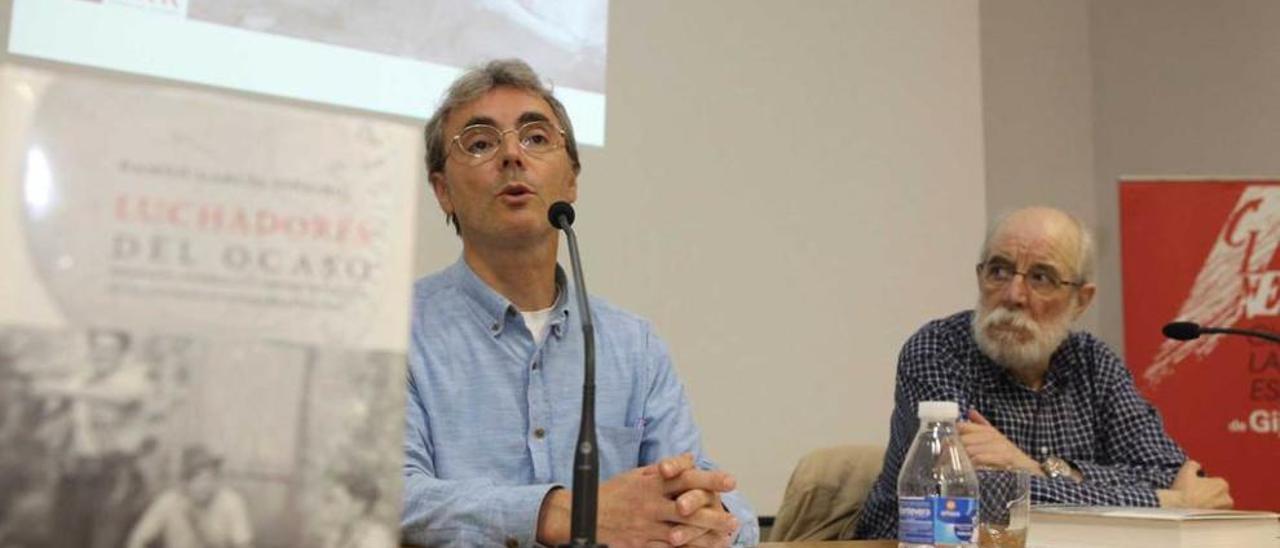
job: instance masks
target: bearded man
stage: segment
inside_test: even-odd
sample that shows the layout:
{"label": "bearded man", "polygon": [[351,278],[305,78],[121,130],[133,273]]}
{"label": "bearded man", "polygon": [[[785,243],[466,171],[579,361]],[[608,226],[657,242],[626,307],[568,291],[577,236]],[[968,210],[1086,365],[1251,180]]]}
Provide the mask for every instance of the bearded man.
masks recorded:
{"label": "bearded man", "polygon": [[1033,207],[1012,212],[990,225],[976,268],[979,296],[977,308],[928,323],[906,342],[899,357],[890,439],[881,473],[861,513],[855,534],[857,538],[896,538],[898,518],[896,490],[898,473],[918,428],[916,410],[920,401],[956,401],[965,412],[957,431],[974,466],[1023,469],[1031,474],[1031,502],[1123,506],[1230,508],[1233,504],[1226,481],[1220,478],[1202,477],[1200,467],[1167,435],[1157,410],[1138,393],[1127,367],[1103,342],[1088,333],[1068,331],[1071,323],[1086,311],[1094,296],[1092,239],[1080,220],[1056,209]]}

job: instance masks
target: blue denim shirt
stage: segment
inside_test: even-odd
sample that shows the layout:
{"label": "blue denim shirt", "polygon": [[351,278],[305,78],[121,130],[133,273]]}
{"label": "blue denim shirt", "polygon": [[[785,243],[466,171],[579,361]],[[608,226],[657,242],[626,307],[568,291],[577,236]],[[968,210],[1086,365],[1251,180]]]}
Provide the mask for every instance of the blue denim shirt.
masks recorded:
{"label": "blue denim shirt", "polygon": [[[583,340],[574,293],[557,266],[559,294],[544,342],[539,347],[514,305],[488,286],[461,260],[443,271],[416,282],[409,358],[402,527],[405,541],[413,544],[502,545],[514,540],[522,546],[535,545],[537,517],[544,497],[553,487],[569,487],[580,418],[583,377]],[[662,342],[647,321],[591,297],[596,340],[597,425],[602,482],[619,473],[685,452],[693,452],[701,469],[714,468],[703,452],[689,403]],[[737,541],[750,544],[758,543],[759,531],[754,513],[738,491],[724,495],[723,502],[742,524]]]}

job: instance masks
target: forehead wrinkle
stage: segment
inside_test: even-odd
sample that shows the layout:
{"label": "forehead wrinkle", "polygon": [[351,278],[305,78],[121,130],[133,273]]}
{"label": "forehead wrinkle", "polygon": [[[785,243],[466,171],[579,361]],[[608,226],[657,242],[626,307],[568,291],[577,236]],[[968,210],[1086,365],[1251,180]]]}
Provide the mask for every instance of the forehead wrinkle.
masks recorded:
{"label": "forehead wrinkle", "polygon": [[[1069,239],[1068,235],[1060,233],[1056,234],[1031,234],[1011,229],[1002,229],[994,240],[988,257],[1000,257],[1014,263],[1017,267],[1024,268],[1040,265],[1052,268],[1060,274],[1073,270],[1070,247],[1064,240]],[[1045,232],[1055,232],[1050,230]]]}
{"label": "forehead wrinkle", "polygon": [[1008,251],[1007,241],[1011,240],[1021,253],[1055,268],[1061,273],[1079,276],[1084,258],[1080,254],[1083,235],[1076,221],[1065,213],[1057,209],[1037,206],[1022,209],[1009,215],[997,229],[997,234],[993,237],[992,254],[998,249]]}
{"label": "forehead wrinkle", "polygon": [[[445,125],[446,129],[454,134],[466,127],[478,123],[492,126],[500,130],[513,129],[523,124],[525,120],[551,120],[551,107],[547,101],[533,93],[523,89],[501,86],[491,89],[473,100],[459,105],[447,116]],[[513,104],[518,106],[521,110],[512,127],[504,128],[495,117],[511,110]],[[466,123],[455,125],[450,121],[467,111],[471,111]],[[483,103],[485,108],[476,108]]]}

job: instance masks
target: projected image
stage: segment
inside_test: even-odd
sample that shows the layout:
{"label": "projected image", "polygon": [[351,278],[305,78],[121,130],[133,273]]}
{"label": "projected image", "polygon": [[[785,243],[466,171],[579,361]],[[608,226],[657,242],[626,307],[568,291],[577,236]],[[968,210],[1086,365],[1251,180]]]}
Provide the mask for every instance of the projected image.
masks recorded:
{"label": "projected image", "polygon": [[423,119],[429,116],[439,96],[464,68],[495,58],[520,57],[548,79],[573,118],[579,144],[604,145],[608,0],[248,0],[14,0],[8,48],[10,53],[155,77]]}
{"label": "projected image", "polygon": [[372,52],[454,66],[466,66],[482,59],[519,55],[559,85],[604,93],[604,83],[607,0],[548,1],[532,0],[367,0],[357,3],[340,0],[80,0],[87,2],[184,14],[190,19]]}
{"label": "projected image", "polygon": [[525,0],[365,0],[357,3],[344,0],[188,0],[188,18],[252,30],[453,66],[467,66],[481,59],[519,55],[560,86],[564,86],[604,93],[607,0],[551,1]]}

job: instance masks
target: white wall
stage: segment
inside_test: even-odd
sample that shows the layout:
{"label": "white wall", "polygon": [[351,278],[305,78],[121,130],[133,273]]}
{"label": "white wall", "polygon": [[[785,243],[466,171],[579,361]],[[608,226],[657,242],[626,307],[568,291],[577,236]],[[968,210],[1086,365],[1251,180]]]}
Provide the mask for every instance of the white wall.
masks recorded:
{"label": "white wall", "polygon": [[[1088,2],[1069,1],[983,0],[980,6],[981,19],[983,98],[987,211],[992,215],[1026,205],[1047,204],[1073,212],[1090,226],[1098,225],[1097,200],[1093,183],[1093,91]],[[1095,306],[1078,323],[1076,328],[1097,331],[1099,308]],[[1120,287],[1107,283],[1100,287],[1098,303],[1120,299]]]}
{"label": "white wall", "polygon": [[[977,2],[725,2],[615,2],[611,4],[607,147],[584,151],[578,224],[590,290],[653,320],[671,347],[712,456],[734,473],[761,514],[774,514],[795,460],[816,447],[851,442],[885,443],[892,400],[894,364],[902,341],[924,322],[968,306],[973,297],[971,268],[982,230],[984,206]],[[432,200],[423,207],[424,270],[435,270],[456,258],[457,244]]]}

